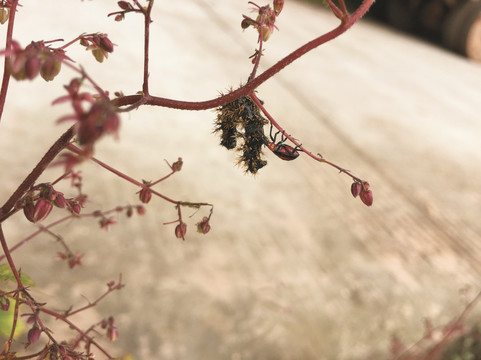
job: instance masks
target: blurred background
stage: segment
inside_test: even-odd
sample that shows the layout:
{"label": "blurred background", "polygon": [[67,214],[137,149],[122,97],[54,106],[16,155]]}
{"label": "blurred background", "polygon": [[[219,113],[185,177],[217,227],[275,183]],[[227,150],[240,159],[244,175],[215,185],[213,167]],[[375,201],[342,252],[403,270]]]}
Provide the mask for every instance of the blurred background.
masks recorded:
{"label": "blurred background", "polygon": [[[173,199],[214,203],[211,232],[205,236],[195,232],[195,225],[206,213],[183,210],[188,227],[185,242],[174,237],[174,226],[162,224],[177,219],[172,205],[153,198],[143,217],[117,216],[118,224],[106,232],[93,220],[73,221],[54,228],[75,251],[84,254],[82,267],[71,270],[56,256],[60,248],[53,238],[43,234],[13,253],[17,265],[36,280],[35,296],[56,310],[83,306],[104,292],[106,283],[122,274],[126,287],[76,319],[84,327],[112,314],[121,335],[110,347],[116,355],[132,354],[135,359],[389,359],[392,336],[410,346],[424,335],[427,318],[437,327],[449,323],[480,290],[481,198],[480,140],[481,64],[434,44],[414,37],[369,17],[365,18],[344,35],[304,56],[258,89],[258,94],[277,121],[306,147],[371,182],[375,203],[370,209],[350,195],[350,179],[301,155],[296,161],[285,162],[266,151],[268,165],[252,177],[236,166],[236,154],[221,147],[213,129],[215,111],[194,112],[146,107],[122,116],[120,139],[104,138],[96,148],[96,157],[139,180],[155,180],[170,172],[164,161],[184,160],[184,169],[155,188]],[[157,1],[153,13],[150,88],[153,95],[193,101],[209,100],[247,80],[257,37],[252,29],[241,31],[242,14],[250,15],[252,6],[241,0],[184,0],[172,2]],[[68,8],[56,0],[24,3],[18,13],[15,38],[24,46],[32,40],[71,39],[84,32],[107,32],[117,48],[102,65],[81,47],[73,47],[69,53],[104,89],[133,94],[141,89],[143,19],[130,15],[121,23],[105,16],[118,9],[115,1],[102,0],[70,2]],[[55,81],[12,82],[0,128],[2,176],[0,195],[5,200],[69,123],[58,125],[55,120],[71,111],[68,105],[50,106],[75,74],[65,68]],[[287,0],[277,23],[279,30],[267,41],[260,72],[306,42],[338,25],[338,21],[327,9],[303,2]],[[87,162],[80,167],[90,202],[84,212],[138,203],[137,188]],[[5,225],[6,235],[12,246],[36,230],[19,214]],[[423,2],[379,1],[372,14],[385,19],[393,4],[404,5],[394,18],[401,21],[404,12],[419,11]],[[53,181],[62,170],[53,168],[39,181]],[[477,324],[479,308],[473,309],[466,324]],[[61,334],[68,331],[52,321],[51,329]],[[57,190],[73,195],[67,184]]]}
{"label": "blurred background", "polygon": [[[477,61],[481,61],[481,2],[477,0],[377,0],[371,8],[368,16],[381,21],[388,25],[420,37]],[[363,1],[357,0],[350,0],[346,2],[352,11]],[[323,0],[304,0],[321,6]]]}

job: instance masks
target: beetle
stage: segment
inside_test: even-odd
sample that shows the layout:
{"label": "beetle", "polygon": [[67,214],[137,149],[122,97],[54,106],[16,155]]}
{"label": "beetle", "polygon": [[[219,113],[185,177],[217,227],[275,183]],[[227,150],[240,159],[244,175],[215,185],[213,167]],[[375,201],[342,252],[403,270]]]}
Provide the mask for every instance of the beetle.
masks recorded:
{"label": "beetle", "polygon": [[271,142],[267,143],[267,147],[278,157],[283,160],[288,161],[295,160],[299,155],[299,150],[300,152],[299,146],[293,147],[284,143],[288,139],[284,136],[284,132],[282,133],[280,142],[276,142],[276,138],[280,131],[278,131],[273,137],[272,132],[273,125],[271,124],[270,132],[270,136]]}

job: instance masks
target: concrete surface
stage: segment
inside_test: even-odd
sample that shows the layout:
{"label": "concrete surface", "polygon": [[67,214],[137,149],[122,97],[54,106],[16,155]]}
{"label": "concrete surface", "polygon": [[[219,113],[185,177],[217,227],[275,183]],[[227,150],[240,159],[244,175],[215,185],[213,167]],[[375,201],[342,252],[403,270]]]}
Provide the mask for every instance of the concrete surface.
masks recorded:
{"label": "concrete surface", "polygon": [[[124,219],[107,233],[97,228],[95,221],[73,222],[56,228],[74,250],[84,253],[84,267],[69,271],[55,256],[60,247],[48,236],[39,237],[13,255],[24,272],[35,275],[39,299],[61,309],[82,305],[104,291],[104,284],[122,274],[127,286],[78,320],[86,325],[109,314],[115,315],[120,334],[115,353],[131,353],[138,359],[388,359],[389,339],[395,333],[409,344],[422,336],[424,319],[429,316],[437,326],[443,324],[463,309],[466,300],[480,290],[481,257],[481,197],[480,142],[481,66],[448,52],[364,20],[348,33],[302,58],[257,90],[271,113],[301,143],[371,182],[375,198],[373,207],[368,209],[350,195],[350,179],[303,156],[288,164],[267,153],[269,164],[253,178],[234,165],[235,155],[218,146],[218,138],[212,133],[214,113],[145,108],[124,116],[119,142],[105,138],[97,149],[97,157],[139,179],[157,179],[168,172],[163,160],[185,159],[183,171],[157,187],[161,192],[174,198],[215,203],[211,234],[203,237],[192,230],[203,213],[192,214],[185,243],[173,238],[173,226],[161,225],[176,218],[174,207],[162,201],[152,201],[144,218]],[[151,93],[185,100],[206,100],[247,79],[256,38],[254,31],[240,31],[241,14],[249,14],[247,1],[186,0],[155,3],[152,51]],[[118,46],[106,63],[98,64],[81,49],[72,50],[72,56],[108,90],[134,94],[141,86],[142,20],[130,16],[124,23],[105,22],[105,14],[116,9],[110,1],[73,2],[58,15],[58,1],[25,2],[17,20],[18,38],[24,45],[32,39],[72,38],[83,32],[106,31]],[[54,121],[69,110],[67,106],[50,107],[50,101],[63,94],[62,86],[74,75],[67,70],[55,82],[12,83],[10,105],[0,126],[2,177],[1,197],[5,199],[62,130]],[[266,68],[291,51],[337,23],[327,11],[287,0],[276,32],[267,43],[262,68]],[[85,211],[137,202],[135,188],[87,163],[82,168],[91,203]],[[33,231],[19,216],[5,226],[12,245]],[[59,176],[55,168],[42,179],[47,182]]]}

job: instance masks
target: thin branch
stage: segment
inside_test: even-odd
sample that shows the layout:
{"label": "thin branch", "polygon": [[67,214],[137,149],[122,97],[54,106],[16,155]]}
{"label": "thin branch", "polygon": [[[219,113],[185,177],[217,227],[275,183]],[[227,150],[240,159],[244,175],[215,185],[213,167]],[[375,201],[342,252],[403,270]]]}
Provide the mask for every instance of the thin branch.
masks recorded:
{"label": "thin branch", "polygon": [[[10,73],[8,70],[8,62],[10,61],[10,57],[7,52],[4,59],[4,70],[1,88],[0,91],[0,122],[2,117],[2,116],[5,105],[6,98],[8,90],[9,83],[10,77]],[[16,9],[18,4],[18,0],[15,0],[11,2],[8,24],[6,35],[6,39],[5,48],[7,51],[11,49],[12,45],[12,41],[14,22],[16,13]]]}

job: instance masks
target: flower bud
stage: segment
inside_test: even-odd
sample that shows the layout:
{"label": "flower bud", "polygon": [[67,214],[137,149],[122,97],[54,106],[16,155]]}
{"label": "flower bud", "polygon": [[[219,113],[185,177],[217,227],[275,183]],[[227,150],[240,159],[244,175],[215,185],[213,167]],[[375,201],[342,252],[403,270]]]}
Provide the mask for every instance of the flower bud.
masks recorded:
{"label": "flower bud", "polygon": [[33,223],[38,222],[43,220],[48,216],[51,211],[53,207],[53,205],[51,201],[41,198],[36,203],[33,215]]}
{"label": "flower bud", "polygon": [[249,18],[245,17],[242,21],[241,24],[241,28],[243,29],[247,29],[247,28],[255,23],[254,20],[253,20]]}
{"label": "flower bud", "polygon": [[27,335],[28,345],[30,345],[36,343],[40,337],[41,333],[41,332],[40,328],[36,325],[34,325],[29,331]]}
{"label": "flower bud", "polygon": [[25,66],[25,74],[28,79],[31,80],[33,79],[39,74],[41,65],[41,60],[36,56],[32,56],[28,58],[27,58]]}
{"label": "flower bud", "polygon": [[4,24],[9,18],[9,13],[10,13],[9,9],[1,8],[0,11],[0,24]]}
{"label": "flower bud", "polygon": [[68,200],[67,202],[67,206],[72,213],[78,215],[80,214],[81,210],[81,206],[78,201],[72,200]]}
{"label": "flower bud", "polygon": [[107,330],[107,336],[111,342],[113,342],[117,340],[119,335],[117,328],[114,326],[110,326]]}
{"label": "flower bud", "polygon": [[128,218],[132,217],[133,213],[133,209],[132,206],[129,206],[126,211],[126,215]]}
{"label": "flower bud", "polygon": [[282,10],[282,9],[284,5],[284,0],[274,0],[273,3],[274,11],[276,16],[278,16]]}
{"label": "flower bud", "polygon": [[177,161],[172,164],[172,169],[174,172],[178,172],[181,171],[183,164],[182,158],[180,156]]}
{"label": "flower bud", "polygon": [[361,200],[365,205],[370,206],[373,204],[373,195],[371,190],[367,190],[367,191],[363,189],[360,193],[360,195],[359,195]]}
{"label": "flower bud", "polygon": [[117,3],[120,8],[124,10],[127,10],[131,8],[131,5],[126,1],[118,1],[118,3]]}
{"label": "flower bud", "polygon": [[29,221],[34,223],[35,222],[34,215],[35,209],[35,205],[31,199],[27,199],[25,204],[23,207],[24,214],[25,216]]}
{"label": "flower bud", "polygon": [[149,203],[151,199],[152,195],[152,193],[151,189],[147,187],[144,187],[140,190],[139,195],[140,201],[143,203]]}
{"label": "flower bud", "polygon": [[145,207],[140,205],[139,205],[135,208],[137,209],[137,213],[140,215],[144,215],[146,211]]}
{"label": "flower bud", "polygon": [[55,192],[55,197],[53,201],[54,205],[59,208],[65,208],[66,204],[67,203],[65,198],[63,194],[64,193],[59,192]]}
{"label": "flower bud", "polygon": [[209,219],[210,220],[208,217],[204,217],[202,221],[197,224],[197,230],[199,233],[206,234],[210,231],[211,227],[209,223]]}
{"label": "flower bud", "polygon": [[102,34],[98,37],[100,37],[100,41],[99,44],[100,48],[107,52],[112,53],[114,49],[114,45],[108,37],[107,34]]}
{"label": "flower bud", "polygon": [[360,193],[362,188],[362,185],[358,182],[353,182],[351,186],[351,192],[353,196],[353,197],[357,197]]}
{"label": "flower bud", "polygon": [[175,229],[175,235],[177,238],[181,238],[184,240],[185,240],[186,228],[186,224],[182,222],[183,223],[178,224]]}
{"label": "flower bud", "polygon": [[40,70],[40,74],[45,81],[50,81],[54,79],[59,73],[61,69],[62,62],[54,56],[50,56],[44,63],[41,68]]}

